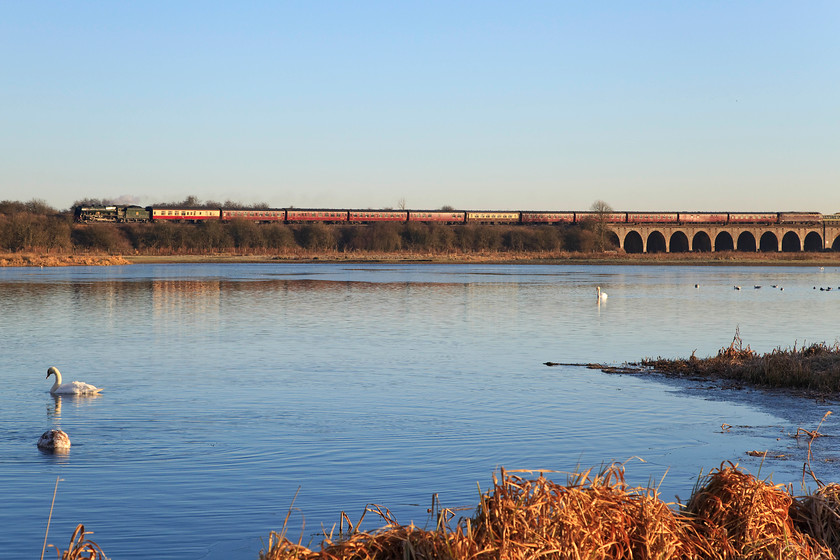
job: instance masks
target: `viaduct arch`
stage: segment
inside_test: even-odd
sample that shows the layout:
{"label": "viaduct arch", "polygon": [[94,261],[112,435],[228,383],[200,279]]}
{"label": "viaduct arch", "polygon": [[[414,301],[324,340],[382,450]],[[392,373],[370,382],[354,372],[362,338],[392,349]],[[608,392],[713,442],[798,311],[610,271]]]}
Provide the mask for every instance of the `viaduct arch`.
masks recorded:
{"label": "viaduct arch", "polygon": [[649,224],[609,224],[615,234],[619,247],[629,253],[742,251],[749,252],[797,252],[840,251],[840,225],[830,226],[818,224]]}

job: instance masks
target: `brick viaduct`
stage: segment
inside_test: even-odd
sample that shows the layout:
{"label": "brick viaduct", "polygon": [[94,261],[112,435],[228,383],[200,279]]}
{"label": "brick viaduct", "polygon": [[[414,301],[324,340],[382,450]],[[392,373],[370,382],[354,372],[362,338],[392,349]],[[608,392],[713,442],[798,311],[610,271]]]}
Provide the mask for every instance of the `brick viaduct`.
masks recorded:
{"label": "brick viaduct", "polygon": [[630,253],[667,252],[708,252],[732,250],[754,252],[799,252],[803,251],[814,252],[827,250],[840,251],[840,224],[815,223],[811,224],[691,224],[646,223],[613,223],[608,226],[616,236],[619,247]]}

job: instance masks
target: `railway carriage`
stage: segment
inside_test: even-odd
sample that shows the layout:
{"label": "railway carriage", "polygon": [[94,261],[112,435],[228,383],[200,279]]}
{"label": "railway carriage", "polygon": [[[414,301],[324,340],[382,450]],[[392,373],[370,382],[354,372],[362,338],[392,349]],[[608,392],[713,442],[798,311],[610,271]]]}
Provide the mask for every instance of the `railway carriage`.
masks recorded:
{"label": "railway carriage", "polygon": [[770,224],[778,222],[778,213],[748,213],[739,212],[735,213],[729,213],[728,223],[753,223]]}
{"label": "railway carriage", "polygon": [[781,212],[779,215],[779,223],[819,223],[822,219],[822,215],[817,212]]}
{"label": "railway carriage", "polygon": [[514,223],[520,223],[520,212],[496,211],[466,211],[466,222],[470,223],[499,224],[503,223],[507,224]]}
{"label": "railway carriage", "polygon": [[643,212],[627,212],[627,223],[674,223],[678,222],[678,213],[665,213]]}
{"label": "railway carriage", "polygon": [[349,221],[357,223],[386,222],[406,222],[408,215],[406,211],[380,210],[349,210]]}
{"label": "railway carriage", "polygon": [[323,209],[288,209],[286,212],[286,220],[291,223],[306,223],[310,222],[331,223],[339,223],[348,221],[349,210]]}
{"label": "railway carriage", "polygon": [[[588,211],[584,212],[575,212],[575,223],[580,223],[590,221],[597,221],[599,218],[599,212]],[[609,212],[604,214],[605,221],[611,223],[625,223],[627,220],[627,213],[619,212]]]}
{"label": "railway carriage", "polygon": [[688,213],[679,213],[679,222],[684,223],[697,223],[701,224],[712,223],[718,223],[725,224],[728,220],[728,213],[722,212],[692,212]]}
{"label": "railway carriage", "polygon": [[575,216],[574,212],[547,212],[523,211],[521,214],[521,222],[524,224],[550,224],[565,223],[569,224],[574,223]]}
{"label": "railway carriage", "polygon": [[282,209],[221,209],[221,219],[224,221],[230,221],[235,219],[239,219],[256,222],[284,222],[286,219],[286,211]]}
{"label": "railway carriage", "polygon": [[408,222],[424,222],[447,223],[465,223],[465,212],[461,212],[441,210],[433,210],[415,211],[408,211]]}
{"label": "railway carriage", "polygon": [[151,217],[153,221],[199,222],[206,221],[220,220],[221,216],[221,211],[217,208],[213,209],[201,208],[151,208]]}

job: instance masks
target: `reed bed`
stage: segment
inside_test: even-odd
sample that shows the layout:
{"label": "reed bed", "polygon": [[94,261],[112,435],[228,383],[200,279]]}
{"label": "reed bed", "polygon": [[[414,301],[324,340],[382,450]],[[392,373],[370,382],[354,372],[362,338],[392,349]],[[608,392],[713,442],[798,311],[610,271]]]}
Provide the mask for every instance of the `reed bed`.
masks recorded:
{"label": "reed bed", "polygon": [[840,391],[840,344],[817,343],[800,347],[795,346],[785,349],[777,348],[767,354],[759,354],[744,345],[737,331],[730,346],[720,349],[716,356],[701,359],[692,354],[688,359],[643,359],[641,365],[664,374],[682,376],[695,376],[736,381],[775,388],[791,388],[823,393],[832,393]]}
{"label": "reed bed", "polygon": [[[567,475],[566,484],[559,484],[541,473],[531,479],[521,476],[532,471],[500,471],[489,491],[482,493],[474,515],[450,525],[454,512],[440,509],[435,530],[400,525],[386,508],[371,505],[365,510],[379,515],[386,525],[370,533],[351,525],[337,537],[326,533],[316,550],[286,538],[287,515],[282,532],[271,532],[266,548],[259,553],[260,560],[593,560],[827,560],[840,558],[840,484],[830,483],[804,498],[795,498],[788,487],[757,479],[729,462],[700,479],[686,505],[663,502],[653,487],[630,487],[625,481],[623,465],[610,465],[596,473],[591,470]],[[96,543],[87,539],[90,534],[79,524],[64,552],[55,547],[59,560],[101,560],[107,558]]]}
{"label": "reed bed", "polygon": [[662,502],[654,488],[630,488],[625,481],[623,465],[612,465],[593,475],[592,470],[570,475],[563,486],[541,474],[530,479],[519,476],[528,471],[502,472],[493,478],[493,488],[482,495],[474,517],[460,520],[453,529],[442,523],[433,531],[400,525],[389,517],[386,527],[371,533],[357,531],[339,540],[326,537],[317,551],[289,541],[282,534],[272,533],[267,550],[261,551],[260,560],[521,560],[538,558],[552,560],[650,560],[654,559],[721,560],[816,560],[836,558],[840,536],[840,485],[827,485],[813,495],[797,501],[784,486],[756,479],[731,464],[724,464],[701,480],[686,506]]}

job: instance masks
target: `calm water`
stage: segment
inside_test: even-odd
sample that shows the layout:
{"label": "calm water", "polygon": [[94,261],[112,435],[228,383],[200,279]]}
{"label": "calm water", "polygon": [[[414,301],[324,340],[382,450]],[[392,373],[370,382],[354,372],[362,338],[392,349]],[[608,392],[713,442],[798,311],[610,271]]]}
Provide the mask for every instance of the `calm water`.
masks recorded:
{"label": "calm water", "polygon": [[[444,507],[473,507],[497,467],[566,470],[628,460],[628,480],[638,485],[661,479],[664,499],[687,498],[698,475],[729,460],[776,482],[800,482],[805,445],[789,436],[800,426],[813,429],[831,405],[743,391],[721,391],[696,383],[682,384],[574,367],[545,367],[545,361],[620,363],[650,356],[708,356],[731,341],[737,326],[744,341],[759,351],[806,342],[835,342],[840,334],[840,269],[809,267],[663,267],[257,264],[249,265],[184,265],[43,269],[0,269],[0,492],[0,550],[9,558],[39,557],[56,478],[61,477],[48,541],[64,548],[80,521],[111,558],[224,558],[255,559],[270,530],[279,530],[291,505],[290,535],[309,538],[337,522],[343,510],[355,521],[369,502],[387,506],[400,522],[424,525],[435,492]],[[78,379],[106,388],[101,398],[52,398],[45,375],[49,365],[58,366],[67,381]],[[840,446],[830,437],[814,443],[816,472],[827,480],[840,480]],[[41,453],[34,444],[50,426],[65,429],[74,444],[66,456]],[[755,449],[786,453],[791,459],[761,462],[744,454]],[[610,295],[605,305],[594,302],[596,284]],[[820,431],[837,433],[832,416]],[[722,434],[723,422],[735,427]]]}

